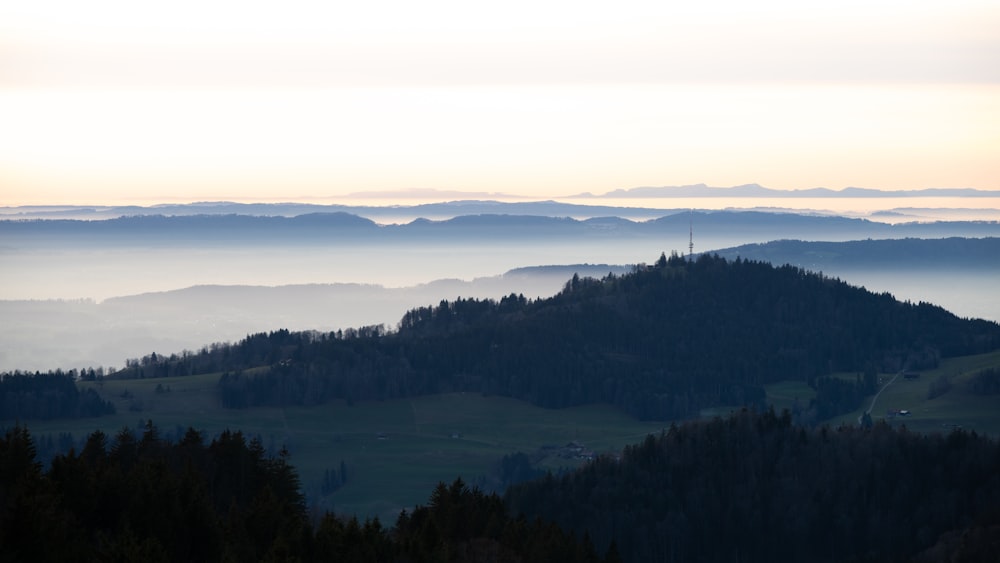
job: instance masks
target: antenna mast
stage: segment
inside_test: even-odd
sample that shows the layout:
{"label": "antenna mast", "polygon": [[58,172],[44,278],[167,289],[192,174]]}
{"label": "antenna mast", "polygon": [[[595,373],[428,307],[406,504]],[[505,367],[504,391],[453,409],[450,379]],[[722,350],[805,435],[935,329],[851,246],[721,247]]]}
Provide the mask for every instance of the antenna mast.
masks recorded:
{"label": "antenna mast", "polygon": [[689,263],[693,258],[693,221],[689,213]]}

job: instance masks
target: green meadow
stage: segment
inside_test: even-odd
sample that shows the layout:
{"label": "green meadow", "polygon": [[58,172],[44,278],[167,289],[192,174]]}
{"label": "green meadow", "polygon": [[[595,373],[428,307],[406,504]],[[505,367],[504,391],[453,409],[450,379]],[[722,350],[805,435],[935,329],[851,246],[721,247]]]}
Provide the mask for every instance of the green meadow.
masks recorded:
{"label": "green meadow", "polygon": [[[559,449],[572,441],[595,454],[618,454],[624,446],[641,441],[647,434],[661,432],[669,423],[639,421],[608,405],[592,405],[555,410],[540,408],[519,400],[468,393],[454,393],[349,405],[339,402],[310,407],[225,409],[218,406],[214,391],[219,374],[171,378],[82,382],[116,404],[118,414],[99,418],[29,422],[33,435],[72,432],[77,440],[99,428],[111,437],[125,426],[134,428],[150,420],[163,432],[195,427],[209,439],[226,429],[239,430],[249,437],[259,436],[265,447],[274,452],[286,445],[310,500],[322,508],[362,516],[378,516],[392,523],[399,511],[427,502],[427,496],[438,482],[449,482],[459,476],[471,483],[490,473],[494,465],[506,454],[526,452],[539,467],[555,471],[577,467],[584,462]],[[879,395],[871,417],[921,432],[947,432],[956,427],[1000,436],[1000,396],[976,396],[966,391],[966,383],[978,370],[1000,366],[1000,351],[990,354],[944,360],[938,368],[921,372],[918,379],[895,378]],[[778,412],[798,403],[807,405],[815,392],[803,382],[787,381],[766,386],[768,400]],[[321,495],[321,484],[327,470],[339,471],[342,465],[347,470],[347,482],[329,495]],[[952,389],[937,398],[928,399],[928,386],[940,376],[948,376]],[[870,396],[861,409],[830,421],[831,425],[854,424],[871,403]],[[702,416],[724,416],[739,407],[705,409]],[[908,410],[911,415],[889,417],[886,411]],[[893,379],[891,374],[881,374],[883,384]]]}
{"label": "green meadow", "polygon": [[[895,426],[905,425],[907,429],[923,433],[936,432],[948,432],[957,427],[993,436],[1000,436],[1000,396],[981,396],[970,393],[967,389],[968,381],[978,372],[984,369],[1000,367],[1000,350],[989,354],[944,359],[936,369],[920,371],[917,378],[909,379],[891,374],[880,374],[883,387],[871,411],[873,421],[884,420]],[[857,411],[834,419],[831,424],[852,424],[872,406],[870,396]],[[946,377],[951,385],[948,391],[933,399],[929,398],[929,389],[932,383],[940,377]],[[905,416],[889,415],[890,411],[907,410],[910,414]]]}
{"label": "green meadow", "polygon": [[785,410],[792,411],[795,404],[797,403],[802,406],[808,406],[811,399],[815,396],[816,392],[803,381],[783,381],[764,386],[768,402],[773,407],[775,411],[779,413]]}
{"label": "green meadow", "polygon": [[[72,432],[77,439],[99,429],[112,436],[125,426],[134,427],[150,419],[162,431],[191,427],[204,431],[208,440],[225,429],[240,430],[247,436],[259,436],[266,448],[277,450],[286,445],[308,495],[321,506],[340,513],[377,516],[394,523],[397,512],[427,502],[427,497],[438,482],[449,482],[460,476],[469,483],[487,474],[504,455],[519,452],[534,454],[538,466],[555,471],[579,466],[584,461],[555,454],[572,440],[595,454],[618,454],[624,446],[641,441],[648,434],[663,431],[664,422],[641,422],[608,405],[593,405],[556,410],[539,408],[522,401],[470,393],[455,393],[350,405],[340,402],[310,407],[221,409],[213,396],[218,374],[172,378],[81,382],[80,386],[92,386],[117,406],[117,414],[100,418],[30,422],[32,434]],[[320,496],[320,485],[327,470],[339,470],[342,462],[348,471],[346,483],[327,497]]]}

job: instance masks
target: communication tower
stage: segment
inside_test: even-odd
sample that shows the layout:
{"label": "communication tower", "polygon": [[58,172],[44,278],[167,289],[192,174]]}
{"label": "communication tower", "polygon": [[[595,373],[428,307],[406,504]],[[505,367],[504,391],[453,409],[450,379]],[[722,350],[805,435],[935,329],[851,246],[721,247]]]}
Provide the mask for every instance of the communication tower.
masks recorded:
{"label": "communication tower", "polygon": [[688,259],[689,257],[689,262],[693,260],[693,220],[689,214],[689,252]]}

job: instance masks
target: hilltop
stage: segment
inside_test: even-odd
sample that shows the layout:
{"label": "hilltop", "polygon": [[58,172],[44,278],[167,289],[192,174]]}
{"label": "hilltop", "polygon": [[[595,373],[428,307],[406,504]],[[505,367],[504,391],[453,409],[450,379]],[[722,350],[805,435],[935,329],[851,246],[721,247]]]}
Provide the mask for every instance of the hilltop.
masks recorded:
{"label": "hilltop", "polygon": [[[899,302],[887,293],[878,294],[796,268],[703,255],[693,262],[675,256],[620,276],[610,275],[602,279],[573,277],[555,297],[533,300],[512,294],[499,300],[458,299],[408,311],[394,330],[375,325],[328,333],[277,331],[252,335],[236,344],[214,346],[199,353],[137,359],[115,377],[157,377],[224,371],[218,390],[223,406],[234,407],[320,404],[334,399],[377,400],[464,390],[516,398],[549,408],[595,403],[610,403],[641,419],[667,420],[689,417],[708,407],[731,405],[763,405],[765,383],[799,380],[818,389],[810,416],[822,419],[855,409],[859,399],[874,390],[875,373],[932,367],[942,358],[985,352],[1000,348],[1000,325],[989,321],[961,319],[935,305]],[[853,383],[830,375],[844,372],[858,374]]]}

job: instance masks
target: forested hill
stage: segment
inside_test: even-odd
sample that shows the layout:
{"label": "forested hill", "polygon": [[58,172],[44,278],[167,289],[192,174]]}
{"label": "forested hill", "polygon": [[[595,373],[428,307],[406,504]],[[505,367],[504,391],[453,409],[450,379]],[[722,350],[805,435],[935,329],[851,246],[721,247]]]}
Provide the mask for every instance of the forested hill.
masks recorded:
{"label": "forested hill", "polygon": [[[558,295],[532,302],[514,294],[498,301],[462,299],[408,311],[394,331],[371,327],[327,334],[278,332],[253,335],[234,345],[215,345],[199,353],[167,357],[154,355],[130,362],[122,377],[164,376],[223,371],[218,390],[222,405],[235,408],[273,404],[316,404],[335,399],[374,400],[460,390],[515,397],[552,408],[598,402],[613,404],[636,416],[648,419],[674,419],[695,414],[703,407],[762,403],[764,383],[790,379],[810,381],[834,403],[873,389],[875,372],[932,366],[942,357],[984,352],[1000,347],[1000,324],[960,319],[935,305],[900,303],[887,294],[877,294],[791,267],[702,256],[691,264],[680,257],[662,258],[654,265],[602,280],[574,277]],[[845,391],[822,376],[838,371],[867,372],[867,376]],[[835,415],[836,404],[822,412]]]}

